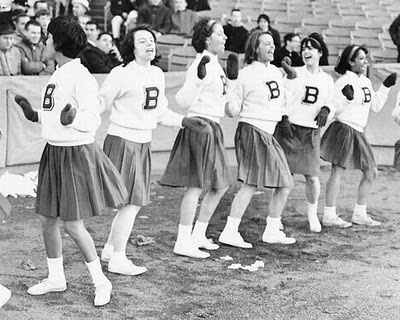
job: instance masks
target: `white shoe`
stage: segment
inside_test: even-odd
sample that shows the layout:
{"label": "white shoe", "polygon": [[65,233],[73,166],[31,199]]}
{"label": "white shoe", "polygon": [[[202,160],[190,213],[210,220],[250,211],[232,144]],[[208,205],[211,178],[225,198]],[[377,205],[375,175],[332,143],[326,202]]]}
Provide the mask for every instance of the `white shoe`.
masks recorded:
{"label": "white shoe", "polygon": [[280,221],[279,228],[279,230],[283,231],[284,229],[283,223]]}
{"label": "white shoe", "polygon": [[95,286],[95,293],[94,304],[96,307],[99,306],[103,306],[109,303],[111,298],[111,294],[112,286],[111,282],[107,279],[106,278],[107,281],[102,284]]}
{"label": "white shoe", "polygon": [[176,242],[173,251],[176,254],[189,257],[202,259],[207,258],[211,255],[207,252],[204,252],[198,249],[192,242],[186,243],[180,243]]}
{"label": "white shoe", "polygon": [[67,288],[66,281],[58,281],[56,282],[46,278],[39,283],[31,287],[27,290],[27,293],[31,295],[42,295],[51,292],[61,292],[66,290]]}
{"label": "white shoe", "polygon": [[101,254],[100,260],[104,262],[109,262],[111,258],[113,251],[109,251],[104,248],[103,247]]}
{"label": "white shoe", "polygon": [[317,215],[315,214],[308,214],[308,219],[309,223],[310,231],[318,233],[321,232],[322,228],[319,220]]}
{"label": "white shoe", "polygon": [[10,299],[11,295],[11,291],[7,288],[1,285],[0,286],[0,308],[5,304],[6,304],[9,299]]}
{"label": "white shoe", "polygon": [[281,231],[275,231],[273,232],[265,230],[262,236],[262,241],[268,243],[289,244],[293,244],[297,241],[294,238],[286,237],[285,233]]}
{"label": "white shoe", "polygon": [[209,250],[215,250],[219,249],[219,245],[215,244],[212,240],[213,239],[208,239],[204,237],[205,238],[200,239],[192,236],[192,240],[193,244],[199,248]]}
{"label": "white shoe", "polygon": [[329,217],[329,216],[324,215],[323,217],[322,224],[325,226],[332,226],[342,228],[347,228],[352,226],[352,223],[350,222],[345,221],[338,216],[337,215]]}
{"label": "white shoe", "polygon": [[123,259],[117,259],[112,257],[109,261],[108,264],[108,271],[114,273],[134,276],[142,274],[146,272],[148,268],[144,267],[137,266],[130,260],[125,258]]}
{"label": "white shoe", "polygon": [[357,214],[353,214],[352,219],[351,221],[356,224],[360,225],[371,226],[377,226],[381,225],[381,223],[377,221],[372,219],[368,214],[363,215]]}
{"label": "white shoe", "polygon": [[218,241],[227,245],[228,245],[241,248],[252,248],[253,246],[252,244],[244,241],[244,240],[238,231],[236,232],[229,232],[224,230],[220,235],[220,236]]}

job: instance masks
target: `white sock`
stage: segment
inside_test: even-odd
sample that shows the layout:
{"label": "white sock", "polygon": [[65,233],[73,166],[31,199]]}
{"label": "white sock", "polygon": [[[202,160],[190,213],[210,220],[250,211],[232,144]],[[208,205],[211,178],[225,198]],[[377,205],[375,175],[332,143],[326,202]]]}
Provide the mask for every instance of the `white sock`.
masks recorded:
{"label": "white sock", "polygon": [[113,246],[107,243],[106,243],[103,249],[103,250],[106,254],[111,255],[113,252]]}
{"label": "white sock", "polygon": [[111,256],[112,259],[123,260],[127,259],[126,254],[125,252],[116,252],[114,250]]}
{"label": "white sock", "polygon": [[336,212],[336,206],[332,206],[334,207],[324,207],[324,216],[331,218],[333,218],[337,215]]}
{"label": "white sock", "polygon": [[240,218],[236,218],[234,217],[228,216],[226,224],[224,230],[225,232],[225,230],[229,232],[234,233],[238,232],[238,229],[241,222],[241,220]]}
{"label": "white sock", "polygon": [[310,229],[311,231],[316,232],[320,232],[321,230],[321,225],[318,218],[317,213],[318,202],[314,203],[315,204],[308,203],[308,212],[307,212]]}
{"label": "white sock", "polygon": [[89,262],[85,262],[86,265],[89,271],[92,278],[93,284],[96,286],[103,283],[108,281],[102,270],[99,257],[95,257],[97,258],[93,261],[88,263]]}
{"label": "white sock", "polygon": [[318,202],[314,203],[315,204],[309,203],[307,201],[308,207],[308,215],[315,215],[317,214]]}
{"label": "white sock", "polygon": [[192,232],[192,226],[190,225],[183,225],[179,224],[178,231],[177,241],[175,242],[184,243],[188,243],[190,240]]}
{"label": "white sock", "polygon": [[277,218],[273,218],[268,216],[266,220],[267,221],[266,230],[273,232],[279,231],[280,224],[281,222],[281,218],[279,217]]}
{"label": "white sock", "polygon": [[354,210],[354,214],[357,215],[365,215],[367,214],[366,209],[366,205],[361,205],[355,204]]}
{"label": "white sock", "polygon": [[58,258],[47,258],[47,262],[49,273],[48,278],[52,280],[57,282],[60,281],[65,281],[65,277],[63,265],[63,256],[62,256]]}
{"label": "white sock", "polygon": [[192,236],[195,238],[199,239],[206,238],[206,230],[208,226],[208,221],[207,223],[201,222],[197,220],[193,229]]}

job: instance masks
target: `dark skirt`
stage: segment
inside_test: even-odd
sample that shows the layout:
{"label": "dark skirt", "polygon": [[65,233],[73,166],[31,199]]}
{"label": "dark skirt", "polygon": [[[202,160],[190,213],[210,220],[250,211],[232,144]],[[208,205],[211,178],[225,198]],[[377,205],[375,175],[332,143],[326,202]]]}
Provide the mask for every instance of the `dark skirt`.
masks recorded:
{"label": "dark skirt", "polygon": [[178,134],[173,147],[166,170],[159,184],[175,187],[217,188],[224,188],[230,185],[229,168],[224,143],[222,130],[219,124],[206,118],[201,118],[211,126],[212,130],[212,134],[201,134],[187,128],[181,129]]}
{"label": "dark skirt", "polygon": [[274,136],[283,149],[292,174],[300,174],[314,176],[318,176],[320,169],[320,130],[312,128],[300,126],[292,124],[293,138],[287,138],[281,135],[279,130],[275,130]]}
{"label": "dark skirt", "polygon": [[41,159],[39,167],[36,206],[36,213],[48,217],[57,217],[65,221],[74,221],[104,214],[107,207],[114,208],[119,208],[126,203],[127,192],[119,173],[112,163],[96,143],[75,146],[54,146],[46,143]]}
{"label": "dark skirt", "polygon": [[252,186],[273,188],[282,187],[289,187],[293,185],[293,179],[284,152],[279,144],[273,136],[265,132],[250,124],[243,122],[239,122],[235,137],[235,147],[238,166],[238,180]]}
{"label": "dark skirt", "polygon": [[396,140],[395,146],[394,163],[394,168],[398,171],[400,171],[400,140],[398,140],[397,142]]}
{"label": "dark skirt", "polygon": [[138,206],[144,206],[148,204],[150,200],[150,185],[151,163],[151,143],[139,143],[127,140],[117,136],[107,135],[103,147],[105,153],[114,164],[118,171],[120,172],[128,193],[128,203]]}
{"label": "dark skirt", "polygon": [[329,127],[324,134],[321,141],[321,158],[326,161],[343,168],[348,169],[358,169],[363,171],[370,170],[376,167],[376,163],[374,157],[371,147],[366,138],[364,133],[360,132],[341,122],[335,120]]}

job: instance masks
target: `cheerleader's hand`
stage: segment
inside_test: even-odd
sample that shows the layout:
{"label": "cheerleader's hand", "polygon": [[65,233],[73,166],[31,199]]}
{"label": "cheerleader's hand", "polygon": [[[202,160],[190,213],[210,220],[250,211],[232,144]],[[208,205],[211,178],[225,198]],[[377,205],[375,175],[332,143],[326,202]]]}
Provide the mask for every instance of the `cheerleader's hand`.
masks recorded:
{"label": "cheerleader's hand", "polygon": [[182,126],[189,129],[197,132],[201,134],[211,134],[211,128],[209,124],[203,120],[199,118],[185,117],[184,117],[182,121]]}
{"label": "cheerleader's hand", "polygon": [[284,115],[283,114],[282,119],[278,124],[278,129],[283,137],[288,138],[292,138],[293,136],[292,124],[291,123],[287,115]]}
{"label": "cheerleader's hand", "polygon": [[346,84],[341,90],[343,95],[350,101],[352,101],[354,98],[354,89],[352,85],[348,84]]}
{"label": "cheerleader's hand", "polygon": [[292,62],[290,58],[291,57],[285,56],[281,62],[281,65],[287,75],[288,80],[289,79],[293,79],[297,78],[297,74],[294,68],[292,66],[291,68]]}
{"label": "cheerleader's hand", "polygon": [[385,87],[389,88],[396,84],[397,77],[397,73],[393,73],[391,74],[387,77],[385,79],[383,82],[383,84]]}
{"label": "cheerleader's hand", "polygon": [[72,108],[71,104],[67,104],[63,109],[61,112],[60,116],[60,120],[61,124],[65,126],[71,124],[75,118],[77,112],[75,108]]}
{"label": "cheerleader's hand", "polygon": [[206,73],[207,74],[205,65],[210,62],[210,57],[208,56],[203,56],[199,63],[198,67],[197,68],[197,75],[200,80],[202,80],[206,77]]}
{"label": "cheerleader's hand", "polygon": [[24,114],[26,118],[27,119],[33,122],[38,122],[38,113],[35,111],[33,109],[28,99],[20,95],[16,95],[14,98],[15,102],[21,107]]}
{"label": "cheerleader's hand", "polygon": [[326,124],[330,110],[327,106],[323,106],[320,110],[318,114],[315,118],[314,121],[316,121],[318,128],[322,128]]}
{"label": "cheerleader's hand", "polygon": [[227,75],[228,79],[232,80],[236,80],[238,77],[239,65],[238,56],[235,54],[229,54],[228,58],[227,59]]}

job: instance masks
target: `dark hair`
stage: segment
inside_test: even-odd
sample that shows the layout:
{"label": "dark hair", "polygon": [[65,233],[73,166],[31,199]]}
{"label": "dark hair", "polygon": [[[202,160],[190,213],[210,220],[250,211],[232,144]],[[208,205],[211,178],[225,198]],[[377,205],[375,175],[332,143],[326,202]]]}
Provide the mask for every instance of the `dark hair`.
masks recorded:
{"label": "dark hair", "polygon": [[360,51],[364,51],[365,54],[368,54],[368,50],[365,47],[356,45],[351,45],[346,47],[343,51],[335,68],[334,69],[337,73],[341,74],[345,74],[347,70],[351,70],[351,66],[349,62],[355,60],[355,59],[358,55]]}
{"label": "dark hair", "polygon": [[268,15],[263,13],[264,14],[260,14],[257,19],[257,24],[259,24],[260,20],[263,19],[265,19],[270,25],[270,19]]}
{"label": "dark hair", "polygon": [[196,52],[201,53],[206,49],[206,38],[211,36],[213,32],[213,28],[214,26],[217,22],[208,18],[204,18],[195,24],[192,39],[192,45],[196,51]]}
{"label": "dark hair", "polygon": [[231,14],[234,12],[240,12],[242,11],[238,8],[234,8],[231,10]]}
{"label": "dark hair", "polygon": [[52,34],[55,50],[62,53],[65,56],[71,58],[76,58],[80,51],[86,47],[87,43],[87,38],[86,34],[80,25],[75,21],[67,17],[63,16],[58,16],[51,21],[48,27],[48,32]]}
{"label": "dark hair", "polygon": [[21,12],[23,13],[20,13],[13,18],[13,19],[16,24],[19,22],[20,18],[26,17],[30,18],[25,12]]}
{"label": "dark hair", "polygon": [[38,24],[40,23],[34,20],[31,20],[27,22],[25,26],[25,30],[28,30],[29,26],[33,25],[38,27],[41,28],[40,24]]}
{"label": "dark hair", "polygon": [[300,50],[301,52],[303,51],[305,47],[312,48],[319,50],[317,51],[322,53],[322,47],[319,41],[314,38],[310,37],[306,37],[308,38],[304,38],[301,42]]}
{"label": "dark hair", "polygon": [[103,35],[107,35],[111,37],[112,41],[114,41],[114,39],[112,35],[113,34],[111,34],[108,32],[103,32],[99,33],[97,40],[98,39],[100,39]]}
{"label": "dark hair", "polygon": [[[134,52],[135,46],[134,47],[135,39],[135,33],[142,30],[150,32],[156,45],[157,41],[155,34],[149,25],[138,25],[137,27],[129,31],[127,35],[125,37],[121,46],[121,48],[120,53],[123,60],[123,66],[124,66],[128,65],[131,61],[135,60],[135,56]],[[152,63],[156,62],[153,59]]]}
{"label": "dark hair", "polygon": [[42,10],[38,10],[35,14],[35,18],[37,18],[41,16],[51,16],[51,14],[49,10],[45,9],[40,9]]}
{"label": "dark hair", "polygon": [[284,36],[283,41],[284,39],[284,44],[286,45],[288,41],[292,41],[294,37],[299,37],[301,36],[297,33],[288,33]]}
{"label": "dark hair", "polygon": [[258,60],[257,48],[258,49],[260,41],[259,40],[262,35],[267,34],[271,36],[272,38],[271,32],[267,31],[256,30],[250,34],[246,42],[245,51],[245,55],[244,60],[246,64],[250,64],[254,61]]}
{"label": "dark hair", "polygon": [[99,25],[96,21],[90,20],[85,24],[88,25],[95,25],[97,30],[99,30]]}
{"label": "dark hair", "polygon": [[320,58],[319,65],[322,66],[329,65],[328,59],[329,53],[329,51],[327,46],[325,43],[321,34],[315,32],[311,34],[310,33],[309,38],[312,38],[318,41],[322,50],[322,55]]}
{"label": "dark hair", "polygon": [[46,3],[48,6],[47,1],[43,0],[39,0],[34,2],[33,8],[36,9],[38,5],[38,3]]}

